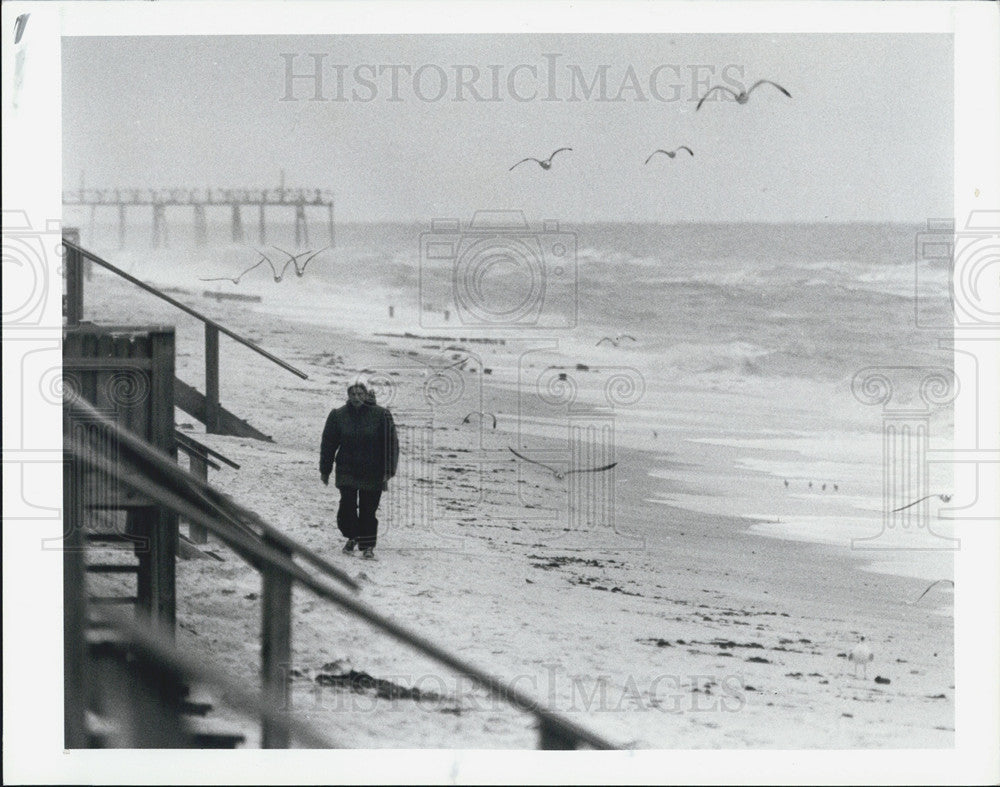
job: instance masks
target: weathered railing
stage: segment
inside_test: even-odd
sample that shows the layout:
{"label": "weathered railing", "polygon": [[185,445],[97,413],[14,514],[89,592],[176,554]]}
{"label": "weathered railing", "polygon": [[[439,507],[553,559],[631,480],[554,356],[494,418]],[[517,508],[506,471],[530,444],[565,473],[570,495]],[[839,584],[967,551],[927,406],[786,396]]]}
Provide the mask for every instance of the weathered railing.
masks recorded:
{"label": "weathered railing", "polygon": [[[74,436],[66,442],[71,458],[101,473],[109,474],[190,522],[197,523],[233,549],[262,574],[263,631],[261,645],[261,667],[264,703],[271,708],[291,709],[290,676],[292,619],[291,614],[292,586],[294,581],[412,648],[463,675],[515,707],[532,714],[539,724],[539,748],[563,749],[587,746],[598,749],[616,748],[611,742],[542,705],[539,701],[459,657],[434,642],[381,614],[351,593],[338,589],[307,572],[292,559],[297,556],[356,589],[353,579],[222,494],[131,433],[104,419],[84,400],[76,399],[65,404],[70,418],[101,421],[114,440],[116,460],[102,455]],[[266,749],[289,746],[289,729],[275,726],[271,716],[262,719],[262,744]],[[72,521],[74,505],[66,504],[69,533],[80,523]],[[74,674],[69,664],[66,674]]]}
{"label": "weathered railing", "polygon": [[63,235],[63,244],[66,250],[64,261],[66,280],[66,324],[71,327],[80,323],[84,315],[84,260],[91,261],[200,321],[205,324],[205,366],[206,388],[202,407],[192,406],[190,396],[181,396],[188,389],[178,385],[178,404],[193,415],[203,421],[208,433],[234,434],[261,439],[267,438],[247,425],[245,430],[240,420],[223,410],[220,402],[219,335],[223,334],[258,353],[272,362],[303,379],[309,379],[307,374],[265,350],[252,341],[149,284],[140,280],[97,255],[81,247],[74,239],[75,235],[68,231]]}

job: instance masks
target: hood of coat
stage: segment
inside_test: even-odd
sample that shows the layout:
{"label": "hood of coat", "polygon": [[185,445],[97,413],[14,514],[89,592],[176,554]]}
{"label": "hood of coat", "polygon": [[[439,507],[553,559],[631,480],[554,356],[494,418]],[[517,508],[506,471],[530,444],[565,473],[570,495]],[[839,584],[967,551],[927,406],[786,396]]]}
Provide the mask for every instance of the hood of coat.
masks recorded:
{"label": "hood of coat", "polygon": [[366,405],[377,406],[376,395],[374,391],[368,388],[364,384],[359,383],[349,386],[345,404],[352,405],[352,392],[359,389],[361,394],[360,401],[360,408]]}

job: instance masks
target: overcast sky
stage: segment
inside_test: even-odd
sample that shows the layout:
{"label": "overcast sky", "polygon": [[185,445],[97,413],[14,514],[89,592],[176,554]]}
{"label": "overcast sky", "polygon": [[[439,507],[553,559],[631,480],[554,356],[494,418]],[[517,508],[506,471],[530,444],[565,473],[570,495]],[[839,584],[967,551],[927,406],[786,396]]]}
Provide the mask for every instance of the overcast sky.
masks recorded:
{"label": "overcast sky", "polygon": [[[339,221],[467,219],[478,209],[515,208],[535,219],[634,221],[917,221],[952,214],[953,108],[952,37],[944,35],[683,35],[107,37],[63,39],[64,184],[75,189],[84,170],[87,186],[276,186],[282,168],[288,185],[334,190]],[[781,83],[792,95],[791,100],[765,84],[744,105],[718,99],[694,110],[709,85],[749,86],[762,77]],[[542,158],[563,145],[574,149],[558,156],[548,172],[531,163],[507,170],[526,155]],[[696,156],[658,157],[643,165],[652,150],[688,145]],[[287,78],[289,74],[313,74],[318,63],[323,80]]]}

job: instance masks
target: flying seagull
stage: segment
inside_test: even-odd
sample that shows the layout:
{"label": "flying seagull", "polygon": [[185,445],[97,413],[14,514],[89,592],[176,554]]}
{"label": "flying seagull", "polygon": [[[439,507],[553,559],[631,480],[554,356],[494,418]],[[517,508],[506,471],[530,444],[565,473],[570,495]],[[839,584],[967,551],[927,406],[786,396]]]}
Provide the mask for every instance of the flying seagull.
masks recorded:
{"label": "flying seagull", "polygon": [[[230,281],[238,285],[241,279],[248,273],[258,267],[266,261],[271,264],[269,259],[261,252],[257,252],[261,255],[261,259],[256,263],[242,272],[236,278],[227,277],[205,278],[201,278],[198,280],[207,282],[216,281]],[[275,281],[280,281],[280,277],[276,276]],[[272,271],[274,270],[273,265],[271,265]]]}
{"label": "flying seagull", "polygon": [[942,494],[938,495],[930,494],[908,504],[893,510],[889,513],[896,513],[914,506],[926,500],[937,496],[941,501],[946,503],[950,501],[952,496],[949,494]]}
{"label": "flying seagull", "polygon": [[848,658],[854,665],[855,676],[856,678],[859,665],[863,667],[865,680],[867,678],[867,665],[873,661],[874,657],[870,647],[865,642],[865,637],[861,635],[859,643],[850,651]]}
{"label": "flying seagull", "polygon": [[552,472],[556,479],[560,480],[571,474],[577,473],[594,472],[602,472],[610,469],[616,466],[617,462],[612,463],[601,467],[591,468],[572,469],[564,471],[559,470],[541,462],[531,459],[520,454],[512,448],[508,447],[513,454],[524,461],[541,466]]}
{"label": "flying seagull", "polygon": [[[308,250],[297,255],[293,255],[281,248],[274,246],[275,249],[281,252],[289,257],[289,262],[286,263],[282,270],[282,276],[290,261],[294,266],[297,277],[301,277],[305,274],[306,267],[313,258],[330,247],[329,246],[312,253]],[[298,258],[307,254],[311,254],[300,267],[298,263]]]}
{"label": "flying seagull", "polygon": [[531,157],[525,158],[518,162],[509,169],[510,172],[516,167],[526,162],[531,161],[538,163],[543,170],[549,170],[551,167],[553,159],[557,153],[564,151],[571,151],[574,149],[567,147],[556,149],[546,160],[541,160]]}
{"label": "flying seagull", "polygon": [[661,153],[666,155],[672,159],[676,157],[678,151],[683,150],[687,151],[691,156],[695,156],[693,152],[689,147],[683,145],[672,151],[660,149],[655,150],[646,160],[644,164],[648,164],[649,162],[656,154]]}
{"label": "flying seagull", "polygon": [[750,94],[759,86],[763,84],[770,84],[791,99],[791,94],[784,88],[776,83],[769,80],[760,80],[747,90],[742,90],[738,93],[727,87],[719,85],[710,88],[702,97],[697,104],[696,111],[699,109],[710,94],[717,90],[721,90],[729,93],[735,98],[737,103],[741,105],[748,103]]}
{"label": "flying seagull", "polygon": [[937,585],[941,583],[947,583],[954,587],[954,581],[946,579],[942,579],[934,582],[929,585],[923,592],[912,604],[916,604],[918,602],[933,588]]}
{"label": "flying seagull", "polygon": [[599,347],[602,343],[607,342],[611,343],[614,347],[618,347],[620,342],[626,339],[636,342],[637,340],[635,337],[627,334],[621,334],[613,339],[607,336],[603,337],[595,344]]}
{"label": "flying seagull", "polygon": [[492,428],[496,430],[497,424],[497,419],[495,415],[491,413],[485,413],[477,411],[473,411],[466,415],[462,422],[464,424],[471,423],[471,418],[475,415],[479,415],[481,420],[485,420],[486,416],[489,416],[492,420]]}

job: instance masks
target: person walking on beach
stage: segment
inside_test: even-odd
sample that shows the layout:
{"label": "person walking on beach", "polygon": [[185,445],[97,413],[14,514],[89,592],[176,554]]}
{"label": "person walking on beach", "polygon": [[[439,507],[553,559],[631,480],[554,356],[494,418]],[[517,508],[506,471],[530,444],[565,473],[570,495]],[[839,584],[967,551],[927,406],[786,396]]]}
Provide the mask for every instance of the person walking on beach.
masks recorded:
{"label": "person walking on beach", "polygon": [[323,484],[328,485],[331,472],[336,464],[335,485],[341,492],[337,518],[338,528],[347,541],[342,550],[348,554],[360,547],[364,558],[373,559],[377,538],[378,521],[375,515],[383,492],[396,472],[399,452],[398,438],[390,410],[376,405],[374,394],[362,382],[348,386],[348,403],[329,412],[322,435],[320,455],[320,473]]}

